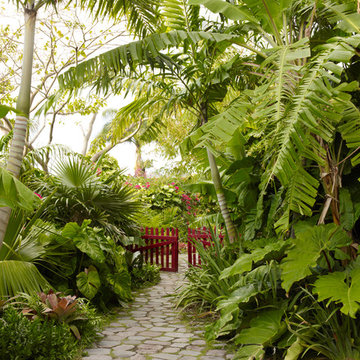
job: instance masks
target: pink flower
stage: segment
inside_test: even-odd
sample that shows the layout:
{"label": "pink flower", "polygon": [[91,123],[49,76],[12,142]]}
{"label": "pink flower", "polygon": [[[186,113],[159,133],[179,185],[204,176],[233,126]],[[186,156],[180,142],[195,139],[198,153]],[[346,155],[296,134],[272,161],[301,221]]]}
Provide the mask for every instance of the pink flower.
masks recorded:
{"label": "pink flower", "polygon": [[178,191],[179,189],[179,187],[178,186],[174,186],[175,190]]}
{"label": "pink flower", "polygon": [[189,215],[191,215],[191,213],[189,212],[186,213]]}
{"label": "pink flower", "polygon": [[137,189],[140,189],[142,187],[139,185],[135,185],[136,190]]}
{"label": "pink flower", "polygon": [[150,183],[147,182],[145,187],[148,188],[150,187]]}
{"label": "pink flower", "polygon": [[35,192],[33,193],[41,199],[43,198],[41,195]]}
{"label": "pink flower", "polygon": [[172,182],[171,185],[175,185],[175,182]]}

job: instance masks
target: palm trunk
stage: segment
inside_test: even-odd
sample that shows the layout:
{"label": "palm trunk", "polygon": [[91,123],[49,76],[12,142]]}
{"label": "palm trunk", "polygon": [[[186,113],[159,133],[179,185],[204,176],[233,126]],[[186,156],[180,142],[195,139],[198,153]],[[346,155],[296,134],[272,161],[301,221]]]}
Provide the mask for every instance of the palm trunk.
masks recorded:
{"label": "palm trunk", "polygon": [[[211,175],[214,186],[216,192],[219,205],[222,216],[224,220],[230,243],[234,243],[238,239],[238,235],[229,213],[228,206],[226,201],[225,194],[220,175],[216,162],[216,160],[214,156],[208,148],[206,148],[210,167],[211,171]],[[201,123],[204,124],[207,122],[207,105],[203,103],[201,114]]]}
{"label": "palm trunk", "polygon": [[88,129],[84,137],[84,142],[82,151],[82,155],[85,156],[87,152],[90,138],[93,130],[94,123],[96,119],[98,113],[93,113],[93,115],[90,121]]}
{"label": "palm trunk", "polygon": [[[35,27],[37,11],[32,9],[33,5],[31,1],[25,9],[25,25],[24,48],[22,71],[22,75],[19,94],[16,105],[16,109],[22,113],[22,116],[18,115],[16,116],[13,139],[11,144],[7,166],[7,170],[17,177],[19,177],[22,162],[27,130],[27,125],[29,116],[31,88],[32,68],[34,48]],[[0,208],[0,248],[1,248],[8,223],[11,211],[9,208]]]}
{"label": "palm trunk", "polygon": [[230,243],[234,243],[237,238],[237,235],[235,227],[231,219],[225,197],[225,195],[220,176],[219,172],[214,155],[210,151],[207,147],[207,153],[210,166],[212,179],[215,189],[221,213],[224,219],[226,228],[229,238]]}

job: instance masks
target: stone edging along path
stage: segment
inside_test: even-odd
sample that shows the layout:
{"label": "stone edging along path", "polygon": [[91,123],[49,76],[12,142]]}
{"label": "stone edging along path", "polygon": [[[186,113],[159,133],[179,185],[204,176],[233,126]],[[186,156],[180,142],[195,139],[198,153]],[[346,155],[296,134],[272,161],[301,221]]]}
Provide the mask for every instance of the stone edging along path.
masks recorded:
{"label": "stone edging along path", "polygon": [[224,344],[219,343],[211,345],[207,344],[203,337],[204,330],[201,324],[192,327],[183,320],[174,306],[172,299],[165,296],[174,293],[175,289],[184,281],[184,274],[185,262],[182,258],[180,273],[161,272],[161,280],[157,285],[139,292],[134,302],[130,303],[128,309],[122,309],[119,313],[118,318],[109,325],[102,333],[103,339],[96,344],[94,348],[86,350],[88,354],[83,360],[105,360],[120,359],[143,360],[211,360],[232,359],[233,355],[224,350]]}

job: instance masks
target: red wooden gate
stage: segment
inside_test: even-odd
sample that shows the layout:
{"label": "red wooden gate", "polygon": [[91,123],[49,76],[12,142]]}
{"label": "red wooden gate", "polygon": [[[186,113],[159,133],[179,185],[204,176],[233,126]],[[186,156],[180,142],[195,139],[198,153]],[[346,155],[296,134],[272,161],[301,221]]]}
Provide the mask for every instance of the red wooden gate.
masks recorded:
{"label": "red wooden gate", "polygon": [[160,228],[162,229],[146,228],[145,229],[145,234],[141,236],[145,241],[145,246],[134,245],[130,248],[128,248],[131,252],[140,251],[143,255],[144,261],[153,264],[159,265],[161,271],[178,272],[178,229]]}
{"label": "red wooden gate", "polygon": [[[197,266],[197,267],[201,265],[201,260],[199,255],[196,250],[195,243],[201,243],[206,248],[214,245],[212,239],[211,230],[203,226],[203,228],[193,229],[188,228],[188,266]],[[220,241],[222,241],[225,235],[219,234]]]}

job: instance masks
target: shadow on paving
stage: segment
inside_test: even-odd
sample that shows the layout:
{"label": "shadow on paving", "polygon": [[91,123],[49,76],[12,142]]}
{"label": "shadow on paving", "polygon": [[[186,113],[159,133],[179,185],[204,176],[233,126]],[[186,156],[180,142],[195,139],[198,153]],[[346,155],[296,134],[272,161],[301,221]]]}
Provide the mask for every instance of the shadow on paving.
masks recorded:
{"label": "shadow on paving", "polygon": [[156,285],[138,292],[135,301],[130,304],[128,309],[122,309],[119,313],[117,320],[112,322],[102,333],[105,337],[93,348],[87,350],[88,356],[81,358],[85,360],[105,360],[120,359],[143,360],[153,359],[180,360],[213,360],[230,359],[234,357],[223,348],[224,344],[216,344],[212,346],[206,343],[203,337],[202,325],[190,327],[182,318],[174,307],[172,300],[165,295],[174,293],[175,289],[183,283],[186,266],[186,258],[181,255],[179,273],[161,272],[161,281]]}

